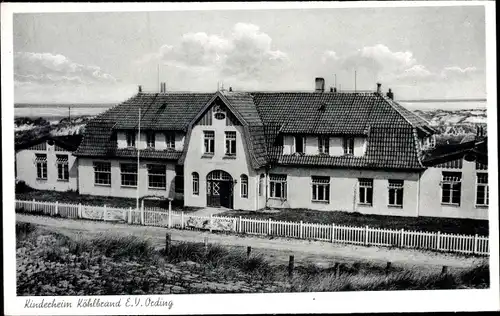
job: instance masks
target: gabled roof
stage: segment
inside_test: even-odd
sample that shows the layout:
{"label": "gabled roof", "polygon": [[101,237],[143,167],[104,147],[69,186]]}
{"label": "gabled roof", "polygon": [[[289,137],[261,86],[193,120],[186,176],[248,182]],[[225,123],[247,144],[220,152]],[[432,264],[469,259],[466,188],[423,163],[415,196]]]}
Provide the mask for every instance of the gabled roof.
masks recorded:
{"label": "gabled roof", "polygon": [[20,144],[15,144],[15,150],[19,150],[31,148],[29,147],[39,144],[43,142],[52,140],[57,145],[71,152],[76,150],[80,144],[82,140],[82,135],[73,135],[59,136],[55,136],[45,135],[47,136],[40,137],[31,141]]}
{"label": "gabled roof", "polygon": [[[84,139],[76,154],[84,156],[131,156],[135,154],[117,150],[114,130],[137,130],[139,107],[141,107],[141,130],[174,130],[186,132],[186,145],[183,153],[171,153],[157,154],[166,159],[174,159],[178,156],[181,164],[185,156],[192,126],[217,100],[221,100],[241,123],[244,129],[244,136],[252,166],[256,168],[269,164],[295,164],[349,167],[418,169],[423,168],[419,158],[420,153],[417,144],[417,135],[434,133],[434,129],[424,120],[393,101],[377,93],[315,93],[265,92],[218,92],[214,93],[140,93],[95,118],[87,126]],[[283,146],[281,142],[283,134],[361,135],[367,137],[367,148],[365,157],[327,157],[287,156],[282,154]]]}

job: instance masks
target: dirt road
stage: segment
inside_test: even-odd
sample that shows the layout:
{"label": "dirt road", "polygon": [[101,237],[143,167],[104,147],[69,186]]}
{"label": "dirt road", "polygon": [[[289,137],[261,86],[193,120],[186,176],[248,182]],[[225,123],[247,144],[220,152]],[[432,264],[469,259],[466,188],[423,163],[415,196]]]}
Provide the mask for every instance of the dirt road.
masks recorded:
{"label": "dirt road", "polygon": [[90,236],[101,233],[112,233],[124,235],[136,235],[150,239],[152,243],[158,246],[164,245],[165,235],[169,231],[173,241],[202,242],[206,236],[210,243],[215,243],[245,251],[247,246],[252,246],[252,253],[263,255],[276,264],[286,264],[290,255],[294,255],[296,264],[301,265],[312,263],[324,267],[333,266],[335,262],[343,262],[364,261],[379,265],[385,265],[389,260],[394,266],[417,267],[421,269],[440,269],[444,265],[454,269],[465,268],[488,259],[435,252],[404,249],[392,249],[381,247],[368,247],[292,239],[249,236],[242,237],[238,236],[195,231],[160,228],[161,227],[138,226],[116,223],[66,219],[20,214],[16,214],[16,222],[28,222],[42,226],[47,229],[69,235],[80,234],[86,236]]}

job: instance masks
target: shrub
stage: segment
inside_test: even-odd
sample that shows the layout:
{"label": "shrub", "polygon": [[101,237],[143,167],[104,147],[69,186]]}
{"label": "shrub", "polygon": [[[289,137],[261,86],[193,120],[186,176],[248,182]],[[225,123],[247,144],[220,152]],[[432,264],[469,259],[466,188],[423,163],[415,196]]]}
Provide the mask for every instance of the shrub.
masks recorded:
{"label": "shrub", "polygon": [[21,180],[20,181],[16,181],[15,188],[15,192],[18,193],[25,193],[33,191],[33,188],[32,188],[25,183],[25,181]]}

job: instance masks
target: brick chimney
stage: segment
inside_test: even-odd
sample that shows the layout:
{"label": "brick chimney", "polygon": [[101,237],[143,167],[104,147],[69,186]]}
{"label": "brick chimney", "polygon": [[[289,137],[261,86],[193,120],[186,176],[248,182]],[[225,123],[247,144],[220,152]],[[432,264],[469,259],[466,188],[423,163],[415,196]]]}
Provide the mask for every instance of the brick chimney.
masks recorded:
{"label": "brick chimney", "polygon": [[377,83],[377,94],[380,94],[381,92],[381,83]]}
{"label": "brick chimney", "polygon": [[325,88],[325,82],[324,78],[317,77],[316,79],[315,77],[315,92],[323,93]]}
{"label": "brick chimney", "polygon": [[232,87],[230,85],[229,90],[229,92],[232,92]]}
{"label": "brick chimney", "polygon": [[391,89],[389,87],[387,94],[386,94],[388,98],[390,98],[392,100],[394,99],[394,95]]}
{"label": "brick chimney", "polygon": [[138,92],[141,93],[142,91],[142,86],[140,85],[138,85]]}

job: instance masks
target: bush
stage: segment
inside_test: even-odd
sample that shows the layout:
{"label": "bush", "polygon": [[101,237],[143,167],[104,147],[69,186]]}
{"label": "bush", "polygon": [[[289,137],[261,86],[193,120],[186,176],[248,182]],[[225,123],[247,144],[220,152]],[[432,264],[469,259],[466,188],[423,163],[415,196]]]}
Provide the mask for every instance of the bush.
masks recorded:
{"label": "bush", "polygon": [[15,188],[15,192],[18,193],[25,193],[33,191],[34,189],[29,186],[24,182],[26,181],[21,180],[20,181],[16,181]]}

